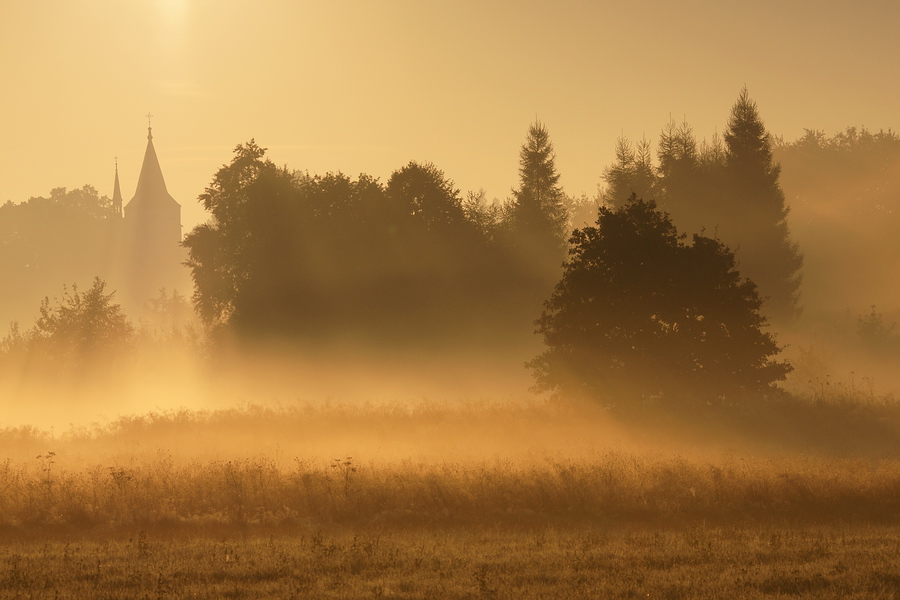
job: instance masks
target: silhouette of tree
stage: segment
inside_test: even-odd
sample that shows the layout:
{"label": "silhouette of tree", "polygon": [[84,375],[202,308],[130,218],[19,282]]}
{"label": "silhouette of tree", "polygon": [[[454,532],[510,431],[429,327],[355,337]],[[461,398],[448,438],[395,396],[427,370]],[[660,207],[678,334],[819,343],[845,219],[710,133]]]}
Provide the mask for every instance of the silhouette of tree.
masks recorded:
{"label": "silhouette of tree", "polygon": [[600,205],[603,201],[602,194],[592,198],[588,197],[587,194],[582,193],[580,197],[566,195],[565,202],[566,209],[568,216],[567,231],[571,233],[576,229],[589,225],[595,221],[598,209]]}
{"label": "silhouette of tree", "polygon": [[772,336],[760,330],[765,324],[754,284],[737,273],[733,253],[716,240],[694,234],[692,245],[686,245],[667,214],[658,210],[655,203],[632,197],[626,205],[614,210],[602,206],[595,226],[574,231],[564,272],[537,323],[537,332],[543,335],[547,350],[530,362],[538,390],[603,399],[611,404],[639,397],[661,396],[668,401],[682,396],[705,400],[765,391],[790,371],[790,365],[771,360],[780,350]]}
{"label": "silhouette of tree", "polygon": [[646,139],[642,139],[635,149],[627,138],[621,137],[617,140],[615,153],[616,157],[614,164],[604,170],[603,178],[607,185],[601,194],[602,201],[613,207],[618,207],[624,205],[633,193],[640,198],[653,199],[657,197],[657,178],[653,164],[651,145]]}
{"label": "silhouette of tree", "polygon": [[744,88],[732,109],[725,135],[725,175],[729,186],[726,194],[728,220],[724,239],[739,249],[741,267],[759,286],[761,295],[765,298],[765,312],[772,318],[782,321],[794,319],[799,314],[799,290],[803,260],[797,246],[791,239],[787,219],[789,211],[779,182],[780,166],[773,161],[772,141],[761,119],[755,102],[750,99],[748,91]]}
{"label": "silhouette of tree", "polygon": [[420,164],[413,161],[393,173],[387,183],[386,191],[390,200],[394,202],[399,209],[422,223],[429,232],[438,233],[458,232],[467,224],[459,193],[451,180],[447,179],[443,172],[431,163]]}
{"label": "silhouette of tree", "polygon": [[667,211],[682,230],[697,233],[716,225],[717,217],[709,208],[709,188],[701,170],[700,151],[691,126],[685,121],[679,124],[671,119],[661,132],[657,154],[659,165],[658,199],[661,206]]}
{"label": "silhouette of tree", "polygon": [[56,289],[65,281],[74,281],[88,286],[96,274],[108,275],[112,267],[115,245],[121,224],[120,216],[113,210],[111,199],[100,195],[95,188],[87,185],[77,189],[54,188],[47,197],[33,197],[22,203],[7,202],[0,207],[0,274],[7,289],[16,289],[16,294],[5,297],[0,310],[0,318],[19,319],[29,314],[40,300],[50,290]]}
{"label": "silhouette of tree", "polygon": [[[402,261],[419,272],[419,277],[422,281],[450,276],[463,277],[473,262],[475,255],[483,250],[483,238],[479,238],[479,230],[475,223],[468,220],[462,199],[452,180],[433,164],[412,162],[392,173],[385,188],[387,206],[406,221],[401,233],[405,249],[416,248],[413,267],[407,256]],[[481,226],[490,226],[482,221]],[[395,260],[403,258],[398,255]]]}
{"label": "silhouette of tree", "polygon": [[555,155],[546,126],[536,121],[529,129],[525,142],[520,151],[520,187],[513,191],[513,201],[510,207],[510,221],[513,237],[513,243],[525,260],[539,268],[557,268],[565,253],[567,216],[564,201],[564,196],[555,165]]}
{"label": "silhouette of tree", "polygon": [[[657,150],[658,166],[654,190],[662,208],[667,211],[681,230],[693,233],[711,232],[735,250],[743,272],[758,284],[767,316],[780,321],[788,321],[798,316],[800,275],[803,259],[791,237],[787,220],[789,210],[779,184],[780,167],[773,160],[771,138],[766,130],[756,107],[745,88],[732,108],[723,141],[715,134],[710,142],[698,143],[688,122],[677,124],[672,120],[663,128]],[[606,173],[609,199],[613,205],[622,198],[630,180],[629,166],[643,162],[621,142],[616,162]]]}
{"label": "silhouette of tree", "polygon": [[265,150],[252,142],[237,147],[232,162],[220,169],[201,199],[214,218],[190,232],[185,240],[196,289],[195,300],[202,319],[215,328],[226,327],[243,338],[276,337],[299,341],[338,337],[366,342],[404,343],[441,336],[459,336],[462,330],[472,331],[501,305],[495,294],[501,274],[510,264],[487,235],[499,227],[488,212],[480,225],[468,219],[466,209],[452,181],[434,165],[411,162],[393,173],[385,186],[363,174],[355,181],[338,172],[320,176],[279,169],[265,157]]}
{"label": "silhouette of tree", "polygon": [[233,161],[219,169],[200,200],[213,217],[209,222],[199,226],[185,236],[183,244],[189,251],[188,265],[191,269],[195,287],[194,302],[203,321],[210,326],[230,325],[252,328],[271,318],[281,319],[286,315],[279,310],[286,305],[302,306],[304,298],[293,277],[304,232],[298,225],[308,222],[311,207],[297,203],[293,174],[264,158],[265,150],[252,141],[235,148]]}
{"label": "silhouette of tree", "polygon": [[704,139],[699,148],[699,153],[698,164],[701,170],[709,174],[710,171],[719,169],[725,166],[726,154],[726,150],[723,141],[717,132],[714,133],[710,142],[708,142]]}
{"label": "silhouette of tree", "polygon": [[111,368],[126,359],[134,340],[134,329],[119,305],[113,302],[114,292],[105,293],[106,282],[96,276],[90,288],[83,293],[78,290],[77,285],[73,285],[70,292],[65,286],[63,294],[52,303],[48,297],[41,302],[40,314],[33,327],[23,334],[17,324],[13,324],[9,333],[0,345],[7,356],[27,357],[33,368],[46,372],[49,376],[77,371]]}
{"label": "silhouette of tree", "polygon": [[500,244],[502,237],[504,212],[503,205],[497,201],[489,202],[486,197],[485,189],[481,189],[477,192],[469,192],[463,201],[462,208],[466,219],[474,228],[479,238],[488,246],[496,246]]}

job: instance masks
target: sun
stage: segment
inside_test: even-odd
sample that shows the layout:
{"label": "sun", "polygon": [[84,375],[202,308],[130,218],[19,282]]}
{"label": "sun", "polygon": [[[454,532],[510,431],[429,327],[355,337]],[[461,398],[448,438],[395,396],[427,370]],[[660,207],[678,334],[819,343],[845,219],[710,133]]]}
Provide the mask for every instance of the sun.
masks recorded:
{"label": "sun", "polygon": [[183,21],[186,17],[189,6],[189,0],[158,0],[158,4],[163,15],[168,20],[178,22]]}
{"label": "sun", "polygon": [[161,40],[164,46],[170,49],[177,49],[181,44],[184,39],[186,31],[189,13],[190,4],[189,0],[158,0],[157,4],[158,10],[160,33]]}

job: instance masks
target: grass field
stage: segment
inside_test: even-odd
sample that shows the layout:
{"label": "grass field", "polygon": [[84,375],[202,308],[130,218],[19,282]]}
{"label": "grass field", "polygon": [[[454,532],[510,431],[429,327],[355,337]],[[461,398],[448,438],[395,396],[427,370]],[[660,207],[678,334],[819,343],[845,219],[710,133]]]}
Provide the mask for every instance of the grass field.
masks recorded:
{"label": "grass field", "polygon": [[896,406],[782,404],[748,414],[717,411],[688,416],[661,414],[613,418],[604,411],[531,402],[444,404],[424,402],[414,404],[249,406],[227,410],[150,413],[57,434],[26,427],[0,431],[0,598],[900,598],[900,453],[897,448]]}
{"label": "grass field", "polygon": [[900,544],[894,527],[746,525],[730,527],[589,526],[558,528],[426,528],[267,532],[263,530],[242,533],[235,529],[147,533],[143,530],[58,538],[9,541],[0,548],[0,598],[412,598],[459,599],[470,598],[896,598],[900,590],[898,559]]}

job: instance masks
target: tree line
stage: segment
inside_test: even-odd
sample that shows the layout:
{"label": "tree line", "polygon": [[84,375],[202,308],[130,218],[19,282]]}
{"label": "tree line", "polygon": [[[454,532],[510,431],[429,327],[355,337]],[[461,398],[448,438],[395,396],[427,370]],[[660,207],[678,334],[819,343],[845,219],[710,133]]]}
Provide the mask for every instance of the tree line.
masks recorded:
{"label": "tree line", "polygon": [[6,320],[17,319],[26,314],[32,314],[41,298],[64,285],[79,281],[83,285],[90,283],[95,275],[106,276],[113,260],[119,223],[111,199],[101,196],[93,186],[86,185],[78,189],[54,188],[48,196],[33,197],[22,203],[7,202],[0,207],[0,275],[8,292],[0,298],[0,313]]}
{"label": "tree line", "polygon": [[806,130],[803,136],[791,143],[776,138],[773,153],[782,166],[781,182],[792,209],[792,231],[807,257],[804,272],[804,296],[814,299],[819,309],[837,312],[852,307],[868,307],[875,303],[883,308],[898,309],[895,272],[900,264],[900,238],[895,234],[900,228],[900,137],[892,130],[873,132],[865,128],[849,127],[830,136],[818,130]]}
{"label": "tree line", "polygon": [[800,296],[803,256],[788,226],[789,207],[779,181],[781,170],[773,155],[774,139],[766,129],[756,104],[745,87],[733,106],[722,138],[714,135],[710,142],[698,142],[689,123],[669,122],[661,131],[654,165],[651,145],[644,139],[635,146],[624,137],[617,142],[615,162],[604,171],[605,188],[601,197],[608,205],[621,206],[632,193],[644,198],[656,200],[683,232],[711,235],[736,251],[741,272],[756,283],[764,300],[764,311],[769,318],[781,323],[789,323],[797,317],[801,308]]}
{"label": "tree line", "polygon": [[[195,302],[206,324],[248,337],[277,335],[310,339],[351,333],[383,343],[398,339],[432,343],[437,335],[487,331],[497,336],[502,316],[514,315],[516,328],[537,314],[536,301],[550,296],[536,325],[549,349],[531,362],[539,389],[567,394],[724,397],[764,391],[790,371],[789,364],[773,360],[781,349],[768,332],[756,283],[744,277],[743,262],[765,283],[766,313],[787,320],[797,315],[801,257],[787,230],[787,209],[772,154],[772,140],[745,88],[734,105],[721,151],[698,153],[687,126],[668,128],[661,138],[658,170],[651,167],[646,143],[634,154],[625,140],[619,144],[618,162],[606,171],[607,189],[595,225],[576,229],[566,245],[567,211],[547,129],[534,123],[520,152],[520,184],[507,204],[492,210],[470,199],[465,203],[451,182],[434,165],[411,163],[393,173],[384,186],[366,175],[353,180],[341,174],[311,176],[275,166],[255,142],[237,146],[232,162],[220,169],[200,199],[213,218],[185,238],[195,285]],[[742,240],[741,267],[722,238],[702,235],[708,223],[722,228],[729,238]],[[674,223],[696,231],[688,244]],[[675,214],[657,209],[654,196]]]}
{"label": "tree line", "polygon": [[[215,341],[227,336],[246,342],[274,339],[315,345],[334,340],[431,348],[441,344],[518,344],[536,329],[547,349],[529,363],[539,390],[606,398],[625,393],[645,397],[734,397],[769,390],[790,371],[790,364],[776,359],[781,349],[766,323],[789,324],[801,311],[799,291],[804,257],[788,226],[789,209],[776,156],[804,155],[813,178],[821,153],[836,144],[815,133],[791,145],[769,135],[757,107],[744,88],[732,108],[722,139],[698,143],[689,124],[669,122],[662,130],[655,154],[650,142],[617,141],[615,162],[604,170],[599,198],[574,200],[563,193],[548,130],[541,122],[531,125],[519,153],[519,182],[508,201],[488,204],[482,194],[462,194],[436,165],[413,161],[393,172],[385,183],[364,173],[353,179],[340,172],[317,175],[274,164],[255,140],[236,146],[231,162],[219,169],[199,199],[211,218],[185,236],[195,309]],[[838,146],[855,148],[871,141],[864,135],[851,138],[849,130]],[[112,307],[112,297],[91,288],[92,297],[106,298],[105,310]],[[30,339],[17,332],[12,341]]]}
{"label": "tree line", "polygon": [[233,160],[219,170],[200,199],[212,218],[185,237],[195,289],[194,299],[201,318],[213,329],[225,329],[246,338],[280,337],[319,340],[346,337],[377,343],[431,343],[480,335],[502,337],[528,322],[557,276],[566,248],[568,214],[555,165],[555,155],[545,125],[532,124],[520,153],[520,183],[509,202],[491,206],[476,194],[463,198],[450,179],[433,164],[412,162],[393,172],[385,184],[365,174],[353,179],[341,173],[314,175],[276,166],[254,140],[235,148]]}

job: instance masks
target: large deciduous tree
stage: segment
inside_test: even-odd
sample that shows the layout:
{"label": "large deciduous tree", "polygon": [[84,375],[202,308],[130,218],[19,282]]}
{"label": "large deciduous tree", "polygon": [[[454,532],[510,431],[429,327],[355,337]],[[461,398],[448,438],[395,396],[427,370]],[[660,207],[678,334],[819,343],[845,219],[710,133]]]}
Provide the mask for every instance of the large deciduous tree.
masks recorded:
{"label": "large deciduous tree", "polygon": [[668,215],[658,210],[655,203],[633,197],[619,209],[600,208],[596,226],[575,230],[562,276],[537,323],[537,332],[543,335],[547,350],[530,362],[538,390],[599,399],[612,404],[650,397],[699,399],[705,401],[764,391],[790,371],[790,365],[772,359],[780,350],[773,337],[761,330],[765,323],[755,285],[737,272],[733,253],[719,241],[695,234],[691,245],[679,234]]}
{"label": "large deciduous tree", "polygon": [[429,232],[443,234],[455,233],[464,228],[466,219],[459,192],[441,170],[431,163],[422,164],[412,161],[392,174],[386,186],[388,196],[403,213],[421,223]]}
{"label": "large deciduous tree", "polygon": [[[185,236],[183,244],[189,251],[188,265],[191,269],[195,287],[194,299],[200,315],[208,325],[236,324],[253,321],[271,313],[273,306],[265,304],[267,299],[275,299],[282,290],[283,275],[291,268],[292,251],[296,241],[296,206],[292,201],[295,194],[292,174],[265,158],[265,151],[252,140],[246,144],[237,146],[231,163],[220,168],[210,185],[200,197],[201,203],[212,216],[209,222],[199,226]],[[297,300],[290,296],[278,298],[277,303]],[[279,255],[283,260],[272,260]]]}

